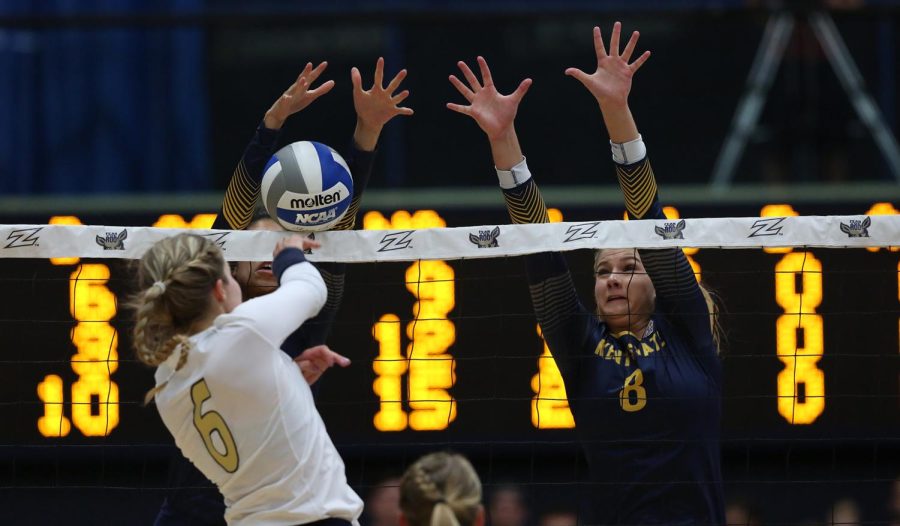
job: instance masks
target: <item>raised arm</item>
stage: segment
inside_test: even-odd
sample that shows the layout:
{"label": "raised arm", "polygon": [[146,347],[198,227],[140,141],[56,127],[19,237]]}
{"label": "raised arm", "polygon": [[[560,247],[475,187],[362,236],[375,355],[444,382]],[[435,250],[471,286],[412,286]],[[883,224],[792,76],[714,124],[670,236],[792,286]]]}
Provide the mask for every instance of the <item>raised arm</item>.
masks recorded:
{"label": "raised arm", "polygon": [[414,113],[412,109],[400,105],[409,95],[409,91],[405,89],[397,92],[408,71],[404,68],[392,78],[385,88],[384,83],[384,58],[379,58],[376,63],[373,83],[370,89],[364,90],[360,70],[354,66],[351,70],[351,80],[353,88],[353,101],[357,119],[352,142],[347,151],[342,152],[354,178],[354,194],[346,214],[334,228],[336,230],[349,230],[354,228],[363,195],[371,174],[375,151],[383,128],[388,122],[398,115],[410,116]]}
{"label": "raised arm", "polygon": [[[530,174],[517,137],[514,123],[519,105],[531,84],[531,79],[524,79],[513,93],[504,96],[497,89],[484,57],[477,57],[481,81],[464,62],[457,63],[466,82],[452,75],[448,78],[469,105],[447,103],[448,109],[471,117],[485,134],[490,143],[494,163],[510,216],[513,223],[543,223],[549,221],[545,204],[538,188]],[[525,256],[529,287],[536,316],[553,353],[564,373],[571,369],[567,358],[580,350],[594,322],[594,316],[580,304],[565,259],[558,253],[544,253]]]}
{"label": "raised arm", "polygon": [[[620,52],[621,23],[615,22],[608,51],[604,45],[600,29],[596,26],[593,31],[594,46],[597,58],[597,70],[590,74],[576,68],[567,69],[566,74],[579,80],[595,98],[600,108],[609,136],[618,179],[623,192],[627,211],[630,217],[636,219],[665,219],[658,197],[658,192],[654,174],[646,155],[646,149],[630,109],[628,101],[634,75],[650,56],[648,50],[631,62],[640,34],[634,30],[624,49]],[[712,343],[708,307],[690,266],[681,249],[639,250],[644,266],[655,288],[657,308],[699,344],[704,345]]]}
{"label": "raised arm", "polygon": [[253,213],[258,201],[264,166],[275,152],[280,130],[287,118],[305,108],[321,96],[329,92],[334,86],[334,80],[328,80],[315,88],[311,88],[327,66],[326,61],[313,68],[312,63],[308,63],[295,81],[270,107],[245,150],[229,182],[222,206],[213,225],[214,229],[230,229],[239,230],[246,229],[252,221]]}
{"label": "raised arm", "polygon": [[[400,104],[410,95],[408,90],[397,91],[407,75],[407,69],[400,70],[384,87],[384,58],[379,58],[376,63],[372,87],[364,89],[360,70],[354,66],[351,70],[351,80],[353,87],[353,100],[357,118],[353,138],[347,150],[342,152],[354,179],[354,194],[345,216],[335,225],[334,230],[350,230],[355,228],[363,194],[370,178],[377,144],[384,126],[397,115],[412,116],[414,111]],[[284,348],[292,356],[310,346],[324,344],[343,299],[346,265],[341,263],[321,263],[318,268],[328,288],[328,301],[319,314],[286,342]]]}

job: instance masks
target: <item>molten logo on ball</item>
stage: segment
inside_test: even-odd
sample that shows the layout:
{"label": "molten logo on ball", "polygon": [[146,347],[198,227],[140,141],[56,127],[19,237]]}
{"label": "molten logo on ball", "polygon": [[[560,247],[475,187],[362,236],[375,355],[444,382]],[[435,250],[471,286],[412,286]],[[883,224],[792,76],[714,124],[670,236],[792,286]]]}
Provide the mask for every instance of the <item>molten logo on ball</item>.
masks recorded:
{"label": "molten logo on ball", "polygon": [[278,151],[270,160],[265,169],[261,186],[262,198],[268,214],[283,227],[290,230],[311,231],[327,230],[337,224],[349,207],[353,194],[353,181],[347,164],[336,151],[325,145],[313,142],[304,141],[291,144]]}
{"label": "molten logo on ball", "polygon": [[338,208],[341,203],[349,203],[350,191],[343,183],[339,183],[328,191],[312,195],[308,194],[299,194],[292,192],[285,192],[279,200],[277,206],[277,217],[283,222],[288,222],[294,224],[300,229],[309,230],[323,224],[333,224],[338,218]]}

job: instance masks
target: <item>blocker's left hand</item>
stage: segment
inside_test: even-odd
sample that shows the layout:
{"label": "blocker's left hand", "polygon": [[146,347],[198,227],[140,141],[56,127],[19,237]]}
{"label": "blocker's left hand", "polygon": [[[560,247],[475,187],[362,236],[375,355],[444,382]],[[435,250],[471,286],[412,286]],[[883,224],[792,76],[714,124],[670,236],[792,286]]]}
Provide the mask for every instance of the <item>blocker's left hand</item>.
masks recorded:
{"label": "blocker's left hand", "polygon": [[265,115],[263,124],[269,129],[276,130],[281,128],[288,117],[306,108],[318,98],[327,93],[334,87],[334,80],[329,80],[324,82],[319,86],[313,89],[311,86],[328,66],[324,61],[314,68],[311,62],[306,64],[296,80],[272,105]]}
{"label": "blocker's left hand", "polygon": [[322,375],[328,369],[335,365],[342,367],[346,367],[350,365],[351,361],[347,358],[333,351],[327,345],[320,345],[307,349],[294,359],[308,385],[313,385]]}

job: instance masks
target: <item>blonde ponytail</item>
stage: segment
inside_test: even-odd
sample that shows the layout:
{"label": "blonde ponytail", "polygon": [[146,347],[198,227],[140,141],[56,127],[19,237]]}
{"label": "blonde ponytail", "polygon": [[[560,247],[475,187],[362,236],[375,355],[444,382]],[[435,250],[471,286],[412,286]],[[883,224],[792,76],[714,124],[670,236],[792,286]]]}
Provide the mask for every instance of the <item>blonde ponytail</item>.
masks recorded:
{"label": "blonde ponytail", "polygon": [[401,509],[411,526],[472,526],[481,508],[482,490],[480,479],[471,464],[461,455],[440,452],[427,455],[421,458],[406,471],[400,483],[401,494],[400,503]]}
{"label": "blonde ponytail", "polygon": [[[135,323],[133,333],[133,344],[138,360],[147,365],[154,367],[164,363],[179,346],[182,350],[175,370],[180,369],[187,361],[190,348],[189,338],[192,325],[209,310],[209,294],[218,280],[225,278],[224,259],[218,247],[206,238],[189,234],[180,234],[159,241],[145,253],[139,263],[138,274],[138,284],[140,291],[132,299],[130,303],[135,312]],[[147,393],[145,400],[146,405],[164,386],[165,382]]]}

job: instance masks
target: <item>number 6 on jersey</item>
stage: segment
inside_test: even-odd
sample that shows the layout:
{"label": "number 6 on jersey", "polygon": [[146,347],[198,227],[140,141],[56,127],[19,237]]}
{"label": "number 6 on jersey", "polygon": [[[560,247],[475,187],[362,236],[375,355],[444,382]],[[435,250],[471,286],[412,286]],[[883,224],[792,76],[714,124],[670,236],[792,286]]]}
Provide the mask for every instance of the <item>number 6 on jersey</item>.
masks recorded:
{"label": "number 6 on jersey", "polygon": [[[191,387],[191,396],[193,404],[193,423],[203,439],[206,449],[217,463],[229,473],[234,473],[239,465],[238,453],[234,439],[227,425],[221,415],[217,412],[212,410],[204,414],[202,412],[202,404],[212,397],[205,379],[201,379]],[[224,453],[219,451],[213,440],[213,432],[218,434],[220,443],[224,446]]]}

